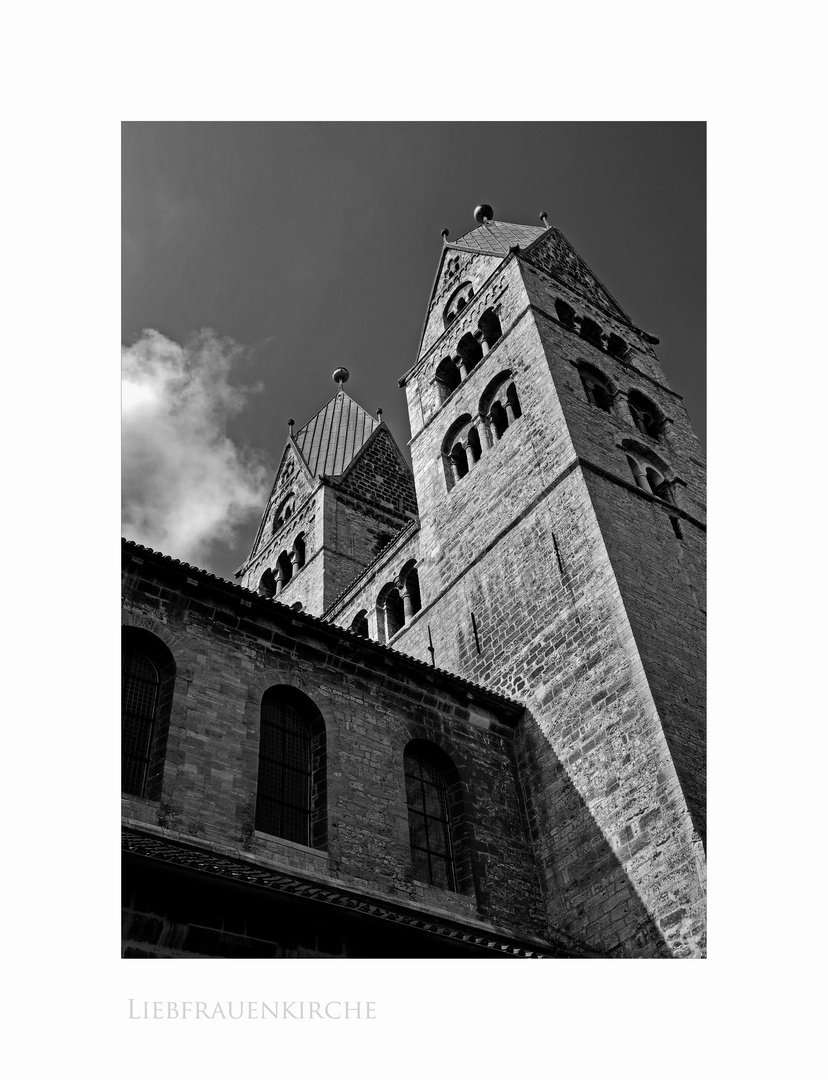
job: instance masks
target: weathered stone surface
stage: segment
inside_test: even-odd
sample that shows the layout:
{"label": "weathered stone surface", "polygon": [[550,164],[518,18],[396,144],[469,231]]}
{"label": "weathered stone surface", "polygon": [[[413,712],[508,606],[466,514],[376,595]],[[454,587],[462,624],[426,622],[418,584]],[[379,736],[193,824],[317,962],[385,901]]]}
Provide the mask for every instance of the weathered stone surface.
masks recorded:
{"label": "weathered stone surface", "polygon": [[[159,634],[178,664],[161,800],[128,800],[129,819],[301,874],[531,937],[581,942],[601,955],[699,957],[705,950],[704,481],[702,455],[680,399],[667,385],[652,346],[556,229],[547,229],[521,250],[494,255],[447,245],[428,310],[418,363],[403,377],[411,424],[412,475],[383,424],[339,477],[312,477],[290,443],[241,581],[251,591],[300,531],[305,535],[305,562],[278,597],[347,630],[365,612],[370,638],[383,638],[383,596],[416,565],[420,596],[385,650],[301,615],[291,624],[281,604],[220,594],[206,584],[187,589],[161,561],[127,554],[126,621]],[[322,853],[254,832],[259,710],[264,690],[279,683],[300,688],[320,707],[328,730],[328,845]],[[403,748],[410,738],[430,739],[445,750],[462,776],[472,885],[464,895],[426,887],[412,877],[402,763]],[[522,704],[521,718],[421,665],[405,666],[402,653]],[[480,438],[465,449],[466,474],[447,458],[447,436],[472,424]],[[629,405],[632,393],[644,394],[656,419],[644,430]],[[448,392],[437,371],[447,361],[464,365],[460,384]],[[152,951],[156,924],[148,915],[131,947]],[[292,491],[296,512],[274,533],[272,523]],[[581,374],[588,370],[606,394],[589,393]],[[219,946],[204,936],[198,956]]]}

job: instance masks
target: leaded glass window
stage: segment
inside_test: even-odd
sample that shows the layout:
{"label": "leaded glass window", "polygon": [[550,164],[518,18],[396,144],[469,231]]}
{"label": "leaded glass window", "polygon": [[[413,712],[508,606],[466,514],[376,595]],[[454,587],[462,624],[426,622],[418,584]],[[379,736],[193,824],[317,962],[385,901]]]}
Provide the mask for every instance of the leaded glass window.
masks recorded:
{"label": "leaded glass window", "polygon": [[256,829],[303,845],[310,845],[312,748],[311,724],[297,709],[284,701],[264,699],[262,706],[256,817]]}
{"label": "leaded glass window", "polygon": [[125,794],[144,796],[151,755],[160,681],[158,670],[146,655],[136,649],[124,653],[122,667],[122,790]]}
{"label": "leaded glass window", "polygon": [[405,755],[405,771],[410,839],[414,877],[431,885],[448,890],[456,890],[451,834],[451,826],[446,779],[440,767],[424,753],[419,751],[407,751]]}

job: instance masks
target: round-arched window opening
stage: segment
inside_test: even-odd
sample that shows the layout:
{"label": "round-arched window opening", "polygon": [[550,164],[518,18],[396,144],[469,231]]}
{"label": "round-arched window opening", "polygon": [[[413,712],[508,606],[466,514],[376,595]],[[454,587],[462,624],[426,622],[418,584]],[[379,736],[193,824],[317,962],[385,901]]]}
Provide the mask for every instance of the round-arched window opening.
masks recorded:
{"label": "round-arched window opening", "polygon": [[469,469],[467,457],[465,450],[462,444],[458,442],[452,448],[450,455],[451,460],[454,465],[458,479],[463,477],[468,473]]}

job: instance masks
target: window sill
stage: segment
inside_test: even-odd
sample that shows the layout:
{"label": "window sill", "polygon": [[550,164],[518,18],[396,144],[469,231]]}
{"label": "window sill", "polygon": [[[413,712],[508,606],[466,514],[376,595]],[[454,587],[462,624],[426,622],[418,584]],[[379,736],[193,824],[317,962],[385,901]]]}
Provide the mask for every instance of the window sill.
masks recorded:
{"label": "window sill", "polygon": [[274,853],[295,854],[300,854],[314,858],[327,864],[328,855],[327,851],[294,842],[289,840],[256,830],[253,834],[254,838],[262,844],[265,849]]}

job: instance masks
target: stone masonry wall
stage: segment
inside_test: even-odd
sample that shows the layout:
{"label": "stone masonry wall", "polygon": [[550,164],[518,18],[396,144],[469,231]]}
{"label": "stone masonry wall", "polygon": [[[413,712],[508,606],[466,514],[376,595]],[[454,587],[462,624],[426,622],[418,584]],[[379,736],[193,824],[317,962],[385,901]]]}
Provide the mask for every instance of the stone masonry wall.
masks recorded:
{"label": "stone masonry wall", "polygon": [[[445,305],[460,283],[470,281],[477,294],[483,285],[489,278],[501,260],[501,256],[480,254],[447,247],[444,253],[440,274],[429,308],[420,353],[426,352],[444,332],[445,326],[443,316]],[[448,263],[456,261],[459,265],[456,273],[448,273]],[[452,329],[462,324],[458,318],[452,324]]]}
{"label": "stone masonry wall", "polygon": [[[522,772],[534,818],[537,849],[546,868],[549,917],[599,947],[624,955],[699,955],[704,949],[703,895],[694,830],[672,755],[682,757],[679,744],[668,745],[641,652],[651,664],[665,660],[647,653],[648,640],[635,638],[625,599],[650,568],[635,553],[635,532],[648,527],[654,507],[642,498],[643,515],[628,523],[628,543],[613,551],[614,535],[601,516],[611,506],[593,503],[594,475],[578,459],[588,450],[556,390],[541,317],[527,307],[529,297],[520,284],[517,259],[504,265],[503,337],[411,442],[421,517],[421,583],[431,602],[394,642],[399,649],[425,659],[425,628],[430,625],[438,664],[525,700],[531,717],[521,725]],[[513,373],[523,413],[448,492],[440,453],[443,435],[456,415],[471,413],[489,379],[503,369]],[[628,470],[624,454],[605,445],[604,467]],[[406,388],[430,378],[431,359],[427,357]],[[658,364],[649,356],[638,363],[656,373]],[[578,374],[570,364],[566,377],[579,387]],[[621,550],[630,552],[629,564],[621,571]]]}
{"label": "stone masonry wall", "polygon": [[[680,398],[669,390],[652,351],[634,348],[625,362],[617,360],[560,325],[554,316],[538,318],[538,329],[576,453],[585,465],[584,475],[645,670],[698,833],[705,837],[705,508],[705,472],[702,453]],[[630,441],[658,456],[681,481],[673,485],[674,505],[683,513],[677,517],[671,505],[640,490],[634,482],[623,446]],[[616,395],[609,413],[588,402],[575,364],[584,360],[603,372],[611,381]],[[632,421],[627,398],[632,389],[647,395],[666,419],[662,431],[654,438],[639,431]],[[543,289],[543,281],[529,273],[530,295],[547,311],[555,307],[548,301],[558,287]],[[607,330],[622,332],[623,326],[603,320]]]}
{"label": "stone masonry wall", "polygon": [[[513,730],[462,691],[448,691],[439,676],[402,674],[386,651],[328,628],[320,636],[306,618],[250,594],[229,602],[188,568],[158,567],[152,557],[135,555],[126,568],[124,623],[146,628],[166,643],[176,660],[177,672],[161,801],[125,798],[125,818],[258,861],[465,919],[503,925],[515,932],[538,933],[544,926],[540,888],[516,775]],[[260,709],[263,693],[273,685],[292,685],[307,694],[323,712],[327,735],[328,847],[322,852],[254,831]],[[412,738],[428,738],[448,752],[463,781],[467,853],[473,867],[474,889],[465,895],[433,888],[412,879],[402,752]]]}

